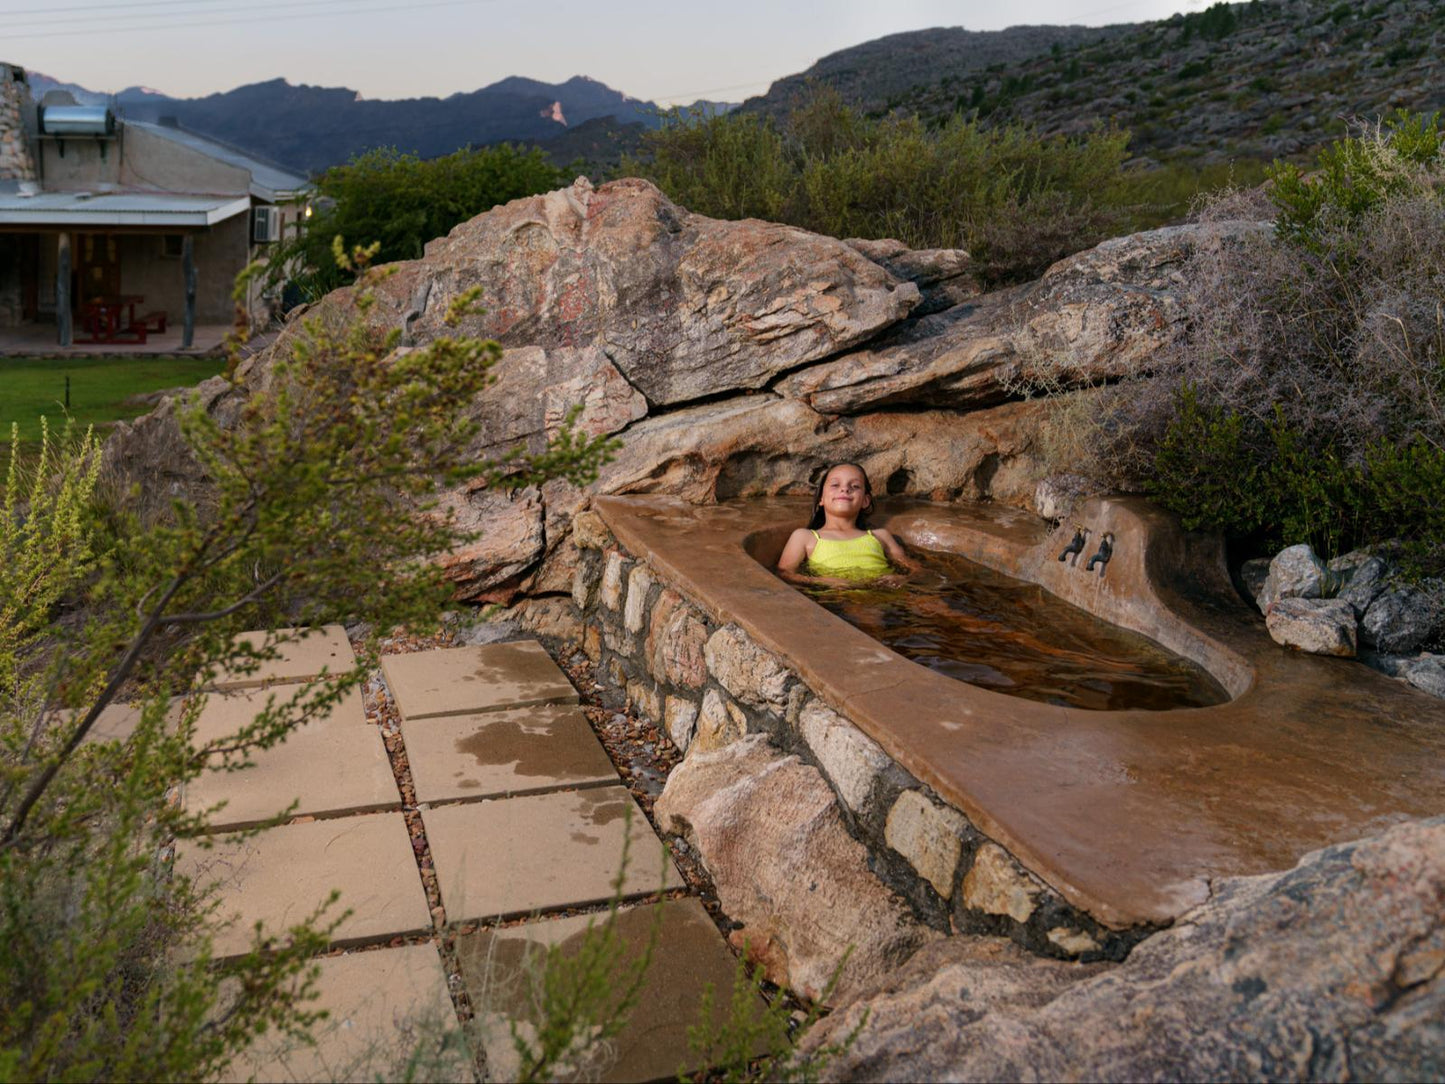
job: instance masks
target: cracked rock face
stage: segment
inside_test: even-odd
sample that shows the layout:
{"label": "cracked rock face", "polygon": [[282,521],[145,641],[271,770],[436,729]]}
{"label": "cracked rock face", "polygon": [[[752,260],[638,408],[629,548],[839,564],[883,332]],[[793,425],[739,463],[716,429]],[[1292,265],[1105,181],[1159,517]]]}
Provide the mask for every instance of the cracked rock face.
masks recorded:
{"label": "cracked rock face", "polygon": [[1109,241],[1054,265],[1039,282],[979,296],[895,329],[861,350],[788,376],[777,387],[782,393],[801,398],[823,413],[845,413],[912,404],[968,410],[996,404],[1027,389],[1053,391],[1093,384],[1146,370],[1153,357],[1181,331],[1178,269],[1205,236],[1204,227],[1182,226],[1155,230]]}
{"label": "cracked rock face", "polygon": [[509,203],[455,228],[448,237],[431,242],[421,263],[433,284],[426,310],[413,325],[420,338],[442,334],[441,318],[451,298],[478,285],[488,312],[461,325],[464,332],[496,338],[506,346],[599,347],[635,387],[655,405],[677,404],[729,391],[760,387],[779,372],[838,353],[905,317],[920,299],[917,285],[899,280],[843,242],[782,225],[757,221],[726,222],[695,215],[673,204],[649,182],[627,178],[595,189],[582,178],[570,188]]}
{"label": "cracked rock face", "polygon": [[1217,881],[1213,898],[1138,946],[1122,965],[1073,965],[1031,957],[998,939],[955,937],[925,947],[904,966],[874,984],[803,1037],[804,1051],[840,1041],[869,1013],[855,1044],[825,1066],[825,1080],[961,1080],[1439,1079],[1445,1069],[1445,817],[1401,824],[1378,836],[1313,852],[1287,873]]}

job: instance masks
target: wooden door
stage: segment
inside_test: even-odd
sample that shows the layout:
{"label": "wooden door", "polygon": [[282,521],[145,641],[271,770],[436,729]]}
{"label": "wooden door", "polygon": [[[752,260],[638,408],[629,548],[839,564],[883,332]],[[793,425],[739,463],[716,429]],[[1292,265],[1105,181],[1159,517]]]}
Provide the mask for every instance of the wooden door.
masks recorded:
{"label": "wooden door", "polygon": [[75,311],[80,314],[91,300],[101,297],[117,297],[121,291],[118,236],[111,234],[88,234],[76,235],[74,258],[76,276]]}

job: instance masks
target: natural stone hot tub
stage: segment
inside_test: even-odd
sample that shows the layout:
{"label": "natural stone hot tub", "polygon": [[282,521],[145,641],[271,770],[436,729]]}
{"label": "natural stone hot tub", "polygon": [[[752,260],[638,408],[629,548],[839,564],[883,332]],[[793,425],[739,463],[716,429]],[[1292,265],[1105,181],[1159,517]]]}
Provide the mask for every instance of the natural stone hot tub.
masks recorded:
{"label": "natural stone hot tub", "polygon": [[[1012,697],[959,682],[897,655],[782,582],[769,570],[791,529],[806,520],[807,500],[773,499],[695,507],[667,497],[599,498],[596,516],[579,516],[575,534],[582,553],[573,595],[588,620],[586,646],[612,680],[691,752],[722,746],[747,731],[765,730],[776,744],[818,765],[832,784],[851,830],[869,848],[875,870],[939,928],[1001,932],[1053,955],[1118,955],[1135,939],[1208,898],[1211,878],[1286,869],[1311,849],[1377,832],[1396,820],[1440,813],[1445,792],[1445,705],[1349,661],[1298,655],[1275,645],[1232,590],[1217,542],[1180,531],[1168,517],[1134,500],[1092,500],[1054,531],[1033,516],[1001,507],[892,502],[879,521],[912,546],[948,551],[1035,584],[1110,622],[1141,633],[1207,669],[1231,697],[1218,706],[1160,711],[1081,711]],[[1101,574],[1084,567],[1105,533],[1113,535],[1113,555]],[[1057,560],[1079,522],[1088,533],[1078,564]]]}

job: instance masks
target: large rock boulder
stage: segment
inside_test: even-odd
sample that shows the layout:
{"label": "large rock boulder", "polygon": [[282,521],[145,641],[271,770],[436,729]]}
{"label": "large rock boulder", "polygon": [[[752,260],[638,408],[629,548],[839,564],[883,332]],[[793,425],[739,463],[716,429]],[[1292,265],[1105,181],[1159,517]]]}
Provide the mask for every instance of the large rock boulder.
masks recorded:
{"label": "large rock boulder", "polygon": [[1266,615],[1267,629],[1275,642],[1310,653],[1341,657],[1354,657],[1357,649],[1357,621],[1354,608],[1348,602],[1332,599],[1283,598],[1270,605]]}
{"label": "large rock boulder", "polygon": [[672,773],[654,809],[662,830],[685,836],[713,875],[723,912],[741,925],[732,940],[762,964],[769,979],[813,998],[821,997],[834,973],[839,972],[834,1001],[851,998],[864,984],[892,971],[937,934],[916,921],[905,903],[889,891],[868,868],[867,850],[847,833],[831,789],[818,770],[772,748],[763,734],[743,737],[713,752],[694,751]]}
{"label": "large rock boulder", "polygon": [[1381,652],[1402,653],[1414,651],[1430,637],[1441,620],[1437,602],[1430,595],[1416,587],[1406,584],[1400,584],[1386,589],[1376,596],[1362,615],[1360,622],[1361,639]]}
{"label": "large rock boulder", "polygon": [[[714,221],[678,208],[646,181],[624,180],[594,188],[583,179],[569,188],[500,206],[431,243],[422,259],[395,265],[364,315],[350,290],[338,290],[286,327],[275,345],[238,367],[234,382],[210,381],[199,390],[203,406],[224,429],[238,424],[312,319],[336,330],[364,317],[380,330],[402,330],[405,352],[452,331],[442,321],[451,300],[473,285],[482,288],[484,314],[464,320],[461,331],[497,337],[505,347],[495,382],[462,410],[479,421],[476,455],[494,457],[516,446],[540,450],[576,403],[582,432],[619,435],[623,448],[587,491],[559,481],[525,496],[466,488],[442,500],[485,535],[443,558],[460,598],[499,601],[571,591],[571,517],[597,493],[662,492],[701,502],[806,491],[822,464],[847,458],[864,464],[878,492],[943,500],[985,498],[1028,507],[1040,472],[1039,448],[1057,398],[1008,401],[1029,380],[1056,391],[1143,367],[1160,344],[1176,333],[1177,264],[1195,240],[1190,228],[1156,231],[1110,242],[1061,262],[1035,285],[975,297],[966,252],[911,252],[894,241],[837,241],[776,224]],[[116,492],[138,491],[143,512],[163,511],[175,498],[204,509],[210,485],[179,437],[174,402],[118,430],[105,447],[108,472]],[[922,288],[928,309],[967,299],[929,317],[912,319]]]}
{"label": "large rock boulder", "polygon": [[[1054,391],[1093,384],[1148,370],[1154,356],[1181,331],[1179,269],[1201,239],[1214,239],[1219,227],[1177,226],[1106,241],[1095,248],[1058,262],[1037,283],[980,296],[937,314],[909,322],[861,350],[788,376],[776,386],[782,394],[804,398],[814,409],[826,413],[849,413],[908,404],[968,410],[993,404],[1027,390]],[[1238,230],[1256,229],[1252,224],[1239,224]]]}
{"label": "large rock boulder", "polygon": [[1328,595],[1336,580],[1329,569],[1308,544],[1301,543],[1286,547],[1271,560],[1267,577],[1256,600],[1261,610],[1267,613],[1274,604],[1282,599],[1319,599]]}
{"label": "large rock boulder", "polygon": [[543,451],[549,439],[559,432],[571,409],[580,408],[574,424],[582,431],[594,436],[619,432],[648,413],[647,400],[624,377],[601,349],[591,346],[580,348],[558,348],[522,347],[505,351],[492,372],[494,383],[474,402],[472,415],[479,425],[476,453],[495,456],[519,445],[534,453]]}
{"label": "large rock boulder", "polygon": [[446,237],[427,244],[425,258],[388,288],[394,298],[415,296],[419,277],[431,287],[411,330],[422,341],[446,332],[442,319],[452,298],[479,286],[487,312],[460,325],[463,332],[497,338],[504,346],[599,347],[651,404],[668,405],[760,386],[783,371],[839,353],[905,317],[920,299],[917,286],[897,279],[841,241],[775,223],[708,219],[677,207],[649,182],[627,178],[596,188],[583,177],[568,189],[513,201],[458,226]]}
{"label": "large rock boulder", "polygon": [[838,1043],[862,1024],[856,1042],[826,1064],[825,1078],[839,1080],[1246,1080],[1439,1079],[1445,1075],[1445,818],[1399,825],[1379,836],[1314,852],[1286,873],[1215,882],[1212,899],[1137,947],[1123,965],[1072,965],[1026,958],[1018,949],[989,940],[955,938],[932,945],[811,1030],[802,1043],[807,1052]]}

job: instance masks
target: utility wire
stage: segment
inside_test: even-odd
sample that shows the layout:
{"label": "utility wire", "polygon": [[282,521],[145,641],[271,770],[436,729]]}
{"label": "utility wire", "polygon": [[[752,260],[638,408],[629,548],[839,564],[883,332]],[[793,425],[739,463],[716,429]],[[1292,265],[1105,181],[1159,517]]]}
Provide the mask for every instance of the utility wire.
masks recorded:
{"label": "utility wire", "polygon": [[[253,23],[275,23],[283,16],[269,15],[258,18],[232,18],[202,21],[167,22],[80,30],[62,30],[13,34],[6,32],[6,40],[89,36],[99,34],[106,35],[143,32],[154,33],[167,30],[179,30]],[[420,9],[465,6],[495,2],[495,0],[428,0],[405,4],[387,3],[381,6],[361,8],[343,0],[298,0],[299,3],[338,4],[349,14],[378,14],[396,12],[409,12]],[[290,19],[334,18],[332,10],[314,12],[300,12],[290,15]],[[283,7],[296,7],[297,3],[290,3]],[[94,20],[76,20],[89,23]]]}
{"label": "utility wire", "polygon": [[46,15],[62,13],[101,11],[109,11],[136,8],[184,6],[192,7],[203,4],[222,3],[230,3],[234,0],[131,0],[133,2],[96,4],[0,11],[0,18],[9,18],[13,16]]}
{"label": "utility wire", "polygon": [[[219,17],[246,16],[255,11],[320,7],[324,8],[339,7],[346,9],[352,8],[355,0],[281,0],[281,2],[246,4],[235,12],[218,10],[184,13],[174,16],[159,12],[146,12],[128,15],[92,15],[59,19],[45,18],[6,24],[7,28],[20,27],[38,27],[47,29],[74,25],[92,27],[99,23],[121,22],[125,25],[142,25],[159,28],[190,26],[189,17],[198,16],[204,19]],[[96,27],[97,31],[104,30],[109,33],[109,28]],[[235,0],[220,0],[232,4]],[[163,18],[164,22],[152,21]]]}

